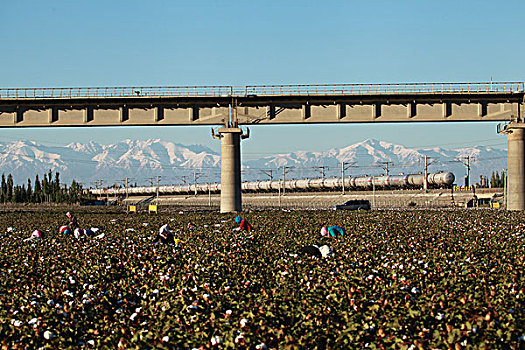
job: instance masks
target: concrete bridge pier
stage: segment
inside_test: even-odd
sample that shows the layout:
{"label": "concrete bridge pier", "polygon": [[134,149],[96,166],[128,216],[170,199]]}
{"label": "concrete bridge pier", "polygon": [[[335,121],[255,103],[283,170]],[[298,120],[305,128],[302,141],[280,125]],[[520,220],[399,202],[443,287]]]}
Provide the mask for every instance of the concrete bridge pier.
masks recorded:
{"label": "concrete bridge pier", "polygon": [[507,167],[507,192],[506,194],[507,210],[516,211],[521,211],[525,210],[525,123],[516,122],[512,122],[497,132],[507,135],[508,144]]}
{"label": "concrete bridge pier", "polygon": [[240,128],[233,128],[226,127],[218,129],[218,136],[212,131],[212,136],[217,139],[221,139],[221,190],[220,213],[238,212],[242,211],[241,182],[241,160],[240,143],[241,139],[249,138],[249,134],[244,134]]}

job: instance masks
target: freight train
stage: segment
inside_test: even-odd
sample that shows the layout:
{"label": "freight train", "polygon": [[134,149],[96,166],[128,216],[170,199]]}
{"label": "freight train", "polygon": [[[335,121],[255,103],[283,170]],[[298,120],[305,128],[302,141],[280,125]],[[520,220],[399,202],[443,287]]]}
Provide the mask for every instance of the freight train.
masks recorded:
{"label": "freight train", "polygon": [[[271,192],[278,191],[283,189],[287,191],[327,191],[341,189],[342,185],[341,178],[330,178],[326,179],[319,178],[314,179],[269,180],[264,181],[242,182],[241,187],[243,192]],[[405,175],[391,175],[347,177],[343,180],[345,189],[350,190],[391,189],[399,189],[422,188],[424,184],[424,174],[407,174]],[[220,184],[216,183],[206,183],[204,184],[191,184],[181,185],[159,186],[159,194],[193,194],[197,193],[204,194],[220,192]],[[155,194],[157,191],[157,187],[153,186],[147,187],[137,187],[113,189],[90,189],[92,193],[98,195],[123,195],[127,192],[130,195],[140,195]],[[454,174],[450,172],[427,173],[427,182],[428,188],[447,188],[451,187],[455,180]]]}

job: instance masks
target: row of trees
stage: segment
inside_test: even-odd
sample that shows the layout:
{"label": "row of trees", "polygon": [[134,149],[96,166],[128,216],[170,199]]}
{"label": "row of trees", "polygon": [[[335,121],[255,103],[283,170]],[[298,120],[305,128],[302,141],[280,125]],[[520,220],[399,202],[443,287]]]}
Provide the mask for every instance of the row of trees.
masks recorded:
{"label": "row of trees", "polygon": [[43,203],[47,202],[60,203],[78,203],[85,199],[90,199],[91,195],[83,193],[82,185],[74,180],[69,187],[60,183],[60,175],[57,171],[53,176],[51,169],[48,174],[44,174],[43,179],[40,181],[38,174],[33,182],[28,178],[27,184],[19,185],[15,185],[11,174],[8,174],[6,179],[6,175],[2,173],[0,195],[0,203]]}
{"label": "row of trees", "polygon": [[505,184],[505,180],[506,174],[503,170],[501,174],[497,171],[493,171],[491,176],[490,179],[486,176],[480,175],[480,180],[481,181],[476,184],[477,187],[487,188],[491,187],[492,188],[503,188]]}

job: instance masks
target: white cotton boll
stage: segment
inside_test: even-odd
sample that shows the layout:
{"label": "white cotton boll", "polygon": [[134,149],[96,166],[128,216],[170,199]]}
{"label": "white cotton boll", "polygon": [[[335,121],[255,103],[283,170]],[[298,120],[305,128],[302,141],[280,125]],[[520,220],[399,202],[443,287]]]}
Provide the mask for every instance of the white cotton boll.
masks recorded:
{"label": "white cotton boll", "polygon": [[221,338],[218,336],[216,336],[211,338],[211,342],[212,346],[217,345],[221,343]]}
{"label": "white cotton boll", "polygon": [[91,346],[95,346],[95,341],[93,340],[89,340],[88,339],[87,344]]}
{"label": "white cotton boll", "polygon": [[44,338],[48,340],[54,338],[55,336],[52,332],[48,331],[45,331],[44,334]]}
{"label": "white cotton boll", "polygon": [[227,310],[226,313],[226,315],[230,316],[232,314],[232,310]]}
{"label": "white cotton boll", "polygon": [[48,305],[52,306],[56,303],[52,300],[48,300],[47,303]]}
{"label": "white cotton boll", "polygon": [[20,327],[22,325],[22,321],[18,320],[12,320],[11,323],[12,324],[16,327]]}
{"label": "white cotton boll", "polygon": [[138,313],[134,313],[130,316],[130,320],[134,321],[134,320],[138,315]]}
{"label": "white cotton boll", "polygon": [[162,339],[163,342],[169,342],[169,338],[170,340],[169,336],[164,336]]}
{"label": "white cotton boll", "polygon": [[242,327],[248,326],[247,325],[249,321],[247,319],[243,318],[242,320],[241,318],[240,325]]}

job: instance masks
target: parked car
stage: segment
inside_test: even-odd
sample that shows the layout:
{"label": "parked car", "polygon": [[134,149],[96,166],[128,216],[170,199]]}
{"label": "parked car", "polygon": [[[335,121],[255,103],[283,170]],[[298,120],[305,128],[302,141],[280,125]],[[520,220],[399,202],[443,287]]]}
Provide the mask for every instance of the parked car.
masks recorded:
{"label": "parked car", "polygon": [[331,209],[336,210],[370,210],[371,208],[371,204],[369,200],[349,200],[341,204],[336,205]]}

